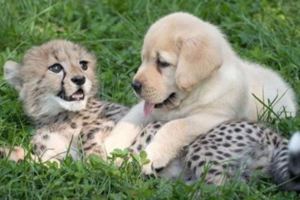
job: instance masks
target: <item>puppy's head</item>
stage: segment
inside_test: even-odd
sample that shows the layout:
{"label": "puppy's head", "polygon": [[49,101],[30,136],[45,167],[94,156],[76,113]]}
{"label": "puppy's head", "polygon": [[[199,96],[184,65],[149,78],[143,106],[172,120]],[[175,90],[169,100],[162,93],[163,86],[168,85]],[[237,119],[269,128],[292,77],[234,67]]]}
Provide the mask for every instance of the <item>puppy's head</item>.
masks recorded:
{"label": "puppy's head", "polygon": [[152,25],[145,36],[142,52],[142,63],[133,79],[133,88],[149,105],[158,107],[165,106],[174,107],[179,105],[181,100],[190,92],[203,81],[209,78],[222,64],[222,54],[221,45],[223,37],[221,33],[216,27],[189,14],[185,13],[175,13],[166,16],[160,19]]}
{"label": "puppy's head", "polygon": [[95,94],[97,85],[95,75],[95,69],[96,61],[93,55],[89,53],[82,47],[71,42],[63,40],[54,40],[36,47],[34,47],[27,51],[21,63],[20,64],[12,61],[6,61],[4,68],[4,74],[5,78],[19,93],[20,97],[24,104],[24,107],[28,115],[37,118],[41,116],[45,116],[54,115],[64,110],[71,111],[77,111],[85,108],[88,98]]}

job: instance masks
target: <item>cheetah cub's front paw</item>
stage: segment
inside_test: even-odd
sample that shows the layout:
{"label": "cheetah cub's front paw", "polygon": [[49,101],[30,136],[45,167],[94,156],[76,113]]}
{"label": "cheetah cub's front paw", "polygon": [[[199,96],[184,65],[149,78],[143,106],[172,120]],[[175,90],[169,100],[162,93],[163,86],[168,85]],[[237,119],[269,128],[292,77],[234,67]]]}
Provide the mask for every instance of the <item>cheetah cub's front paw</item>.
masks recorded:
{"label": "cheetah cub's front paw", "polygon": [[26,152],[25,151],[22,147],[15,147],[12,149],[4,148],[0,148],[0,157],[3,157],[8,156],[8,159],[13,161],[18,162],[24,160]]}

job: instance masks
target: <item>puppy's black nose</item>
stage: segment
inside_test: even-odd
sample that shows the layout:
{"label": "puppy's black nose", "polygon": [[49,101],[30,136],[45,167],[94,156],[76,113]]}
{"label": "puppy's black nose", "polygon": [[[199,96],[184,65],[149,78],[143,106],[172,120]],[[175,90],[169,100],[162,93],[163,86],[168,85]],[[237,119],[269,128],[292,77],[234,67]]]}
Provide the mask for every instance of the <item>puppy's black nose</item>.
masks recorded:
{"label": "puppy's black nose", "polygon": [[85,78],[84,76],[75,76],[71,78],[71,81],[77,85],[80,86],[84,84],[86,79]]}
{"label": "puppy's black nose", "polygon": [[131,84],[136,93],[140,93],[142,88],[142,85],[139,81],[135,81]]}

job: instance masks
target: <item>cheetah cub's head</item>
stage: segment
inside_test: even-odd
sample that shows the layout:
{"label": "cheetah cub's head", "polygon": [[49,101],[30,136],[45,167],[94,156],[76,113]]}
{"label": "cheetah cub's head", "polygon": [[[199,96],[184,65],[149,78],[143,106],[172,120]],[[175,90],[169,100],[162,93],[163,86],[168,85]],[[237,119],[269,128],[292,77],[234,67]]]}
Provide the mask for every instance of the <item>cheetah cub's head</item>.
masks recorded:
{"label": "cheetah cub's head", "polygon": [[20,97],[24,104],[25,109],[28,115],[35,118],[46,116],[53,116],[63,111],[78,111],[85,108],[88,100],[90,97],[95,95],[97,86],[95,74],[95,70],[96,60],[93,55],[88,52],[82,47],[69,41],[61,40],[53,40],[40,46],[34,47],[27,51],[21,63],[20,64],[12,61],[7,61],[4,66],[4,75],[7,82],[13,86],[19,93]]}

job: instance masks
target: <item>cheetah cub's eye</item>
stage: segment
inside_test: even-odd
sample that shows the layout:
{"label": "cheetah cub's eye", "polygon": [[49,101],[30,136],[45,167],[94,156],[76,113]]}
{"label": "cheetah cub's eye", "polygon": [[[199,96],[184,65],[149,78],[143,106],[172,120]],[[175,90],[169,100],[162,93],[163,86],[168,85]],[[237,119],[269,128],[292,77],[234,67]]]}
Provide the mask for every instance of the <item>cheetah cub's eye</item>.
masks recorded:
{"label": "cheetah cub's eye", "polygon": [[79,62],[81,66],[81,67],[83,70],[87,70],[88,68],[88,61],[85,61],[83,60]]}
{"label": "cheetah cub's eye", "polygon": [[51,72],[57,73],[61,72],[63,68],[61,64],[57,63],[54,64],[48,67],[48,70],[53,71]]}

